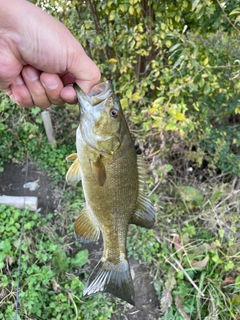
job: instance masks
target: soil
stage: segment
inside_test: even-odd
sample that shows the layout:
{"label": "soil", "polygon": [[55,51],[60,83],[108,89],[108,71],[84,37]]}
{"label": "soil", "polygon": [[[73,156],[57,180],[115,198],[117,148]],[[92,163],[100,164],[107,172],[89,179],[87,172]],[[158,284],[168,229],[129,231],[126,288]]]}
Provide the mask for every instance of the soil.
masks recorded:
{"label": "soil", "polygon": [[[34,196],[38,197],[38,210],[42,213],[50,213],[54,211],[55,207],[55,201],[52,188],[51,187],[51,180],[44,171],[37,170],[34,164],[30,162],[28,165],[28,178],[26,182],[26,178],[26,167],[15,164],[5,164],[4,170],[0,175],[0,195],[19,196]],[[23,185],[27,182],[33,182],[36,181],[39,186],[36,190],[32,191],[28,188],[24,189]]]}
{"label": "soil", "polygon": [[[0,195],[23,196],[34,196],[38,197],[38,209],[42,214],[51,213],[56,209],[58,201],[56,194],[58,193],[54,191],[51,179],[47,176],[46,172],[37,169],[33,163],[29,163],[28,168],[28,178],[26,182],[26,168],[15,164],[5,164],[3,173],[0,173]],[[159,302],[152,281],[154,280],[150,277],[148,268],[130,257],[130,264],[134,285],[136,306],[134,307],[129,304],[123,305],[120,302],[118,312],[112,316],[111,320],[156,320],[160,318],[159,309]],[[86,266],[86,272],[89,274],[100,259],[102,252],[102,240],[97,244],[86,244],[81,247],[89,249],[89,260]],[[31,191],[22,186],[27,182],[34,182],[36,180],[39,186],[35,191]],[[108,293],[109,299],[113,300],[115,298]]]}

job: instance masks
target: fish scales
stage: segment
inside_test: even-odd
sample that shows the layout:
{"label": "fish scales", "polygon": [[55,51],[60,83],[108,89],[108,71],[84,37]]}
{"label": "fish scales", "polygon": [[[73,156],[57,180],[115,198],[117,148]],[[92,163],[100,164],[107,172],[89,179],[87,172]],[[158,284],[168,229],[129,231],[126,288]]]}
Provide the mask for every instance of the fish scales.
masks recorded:
{"label": "fish scales", "polygon": [[134,305],[134,291],[126,251],[126,243],[128,227],[131,222],[146,228],[151,228],[155,220],[155,215],[153,207],[148,199],[143,195],[144,163],[136,154],[129,130],[120,105],[111,88],[111,83],[108,81],[97,85],[86,96],[77,85],[75,85],[80,109],[80,122],[77,132],[76,144],[77,148],[77,154],[70,155],[67,160],[73,162],[67,173],[66,178],[68,183],[78,182],[81,178],[86,202],[85,207],[75,223],[75,235],[78,240],[84,242],[97,241],[100,233],[102,232],[104,248],[102,257],[90,276],[84,289],[83,296],[88,296],[101,292],[109,292],[122,299]]}

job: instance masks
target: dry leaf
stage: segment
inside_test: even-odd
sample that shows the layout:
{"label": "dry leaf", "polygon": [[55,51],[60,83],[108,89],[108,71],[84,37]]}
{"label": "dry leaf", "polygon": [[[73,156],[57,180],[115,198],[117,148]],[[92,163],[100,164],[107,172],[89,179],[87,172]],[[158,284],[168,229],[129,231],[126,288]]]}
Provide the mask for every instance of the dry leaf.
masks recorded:
{"label": "dry leaf", "polygon": [[180,242],[180,236],[178,235],[174,235],[173,243],[176,250],[181,251],[183,251],[184,248]]}
{"label": "dry leaf", "polygon": [[209,260],[209,256],[207,255],[203,260],[197,261],[193,260],[191,263],[192,267],[199,268],[204,268],[207,264]]}
{"label": "dry leaf", "polygon": [[226,277],[224,280],[225,283],[234,283],[236,279],[232,277]]}
{"label": "dry leaf", "polygon": [[179,296],[177,298],[176,296],[175,303],[177,309],[184,318],[186,320],[191,320],[189,316],[186,312],[183,307],[183,298]]}
{"label": "dry leaf", "polygon": [[55,281],[51,281],[52,287],[52,289],[56,292],[60,291],[59,290],[60,285]]}
{"label": "dry leaf", "polygon": [[12,256],[10,256],[6,258],[6,261],[9,266],[11,266],[15,260],[14,259]]}
{"label": "dry leaf", "polygon": [[165,289],[162,294],[161,300],[160,303],[160,311],[162,315],[166,315],[168,310],[172,303],[172,296],[170,291],[166,289]]}

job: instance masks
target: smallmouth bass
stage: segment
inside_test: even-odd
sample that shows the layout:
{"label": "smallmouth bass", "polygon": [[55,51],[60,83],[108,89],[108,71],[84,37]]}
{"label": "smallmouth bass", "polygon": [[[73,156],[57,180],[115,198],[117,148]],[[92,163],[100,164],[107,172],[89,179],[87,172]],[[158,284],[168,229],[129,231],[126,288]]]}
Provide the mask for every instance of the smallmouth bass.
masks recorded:
{"label": "smallmouth bass", "polygon": [[131,137],[121,106],[112,89],[110,81],[106,81],[93,87],[87,96],[75,83],[74,87],[77,93],[80,111],[80,122],[76,134],[76,141],[77,153],[68,156],[67,160],[73,162],[66,175],[66,182],[72,183],[82,180],[82,184],[86,202],[85,206],[77,220],[74,228],[76,239],[81,242],[90,242],[97,241],[102,231],[104,249],[102,257],[88,279],[83,292],[83,298],[100,292],[109,292],[135,306],[134,290],[126,250],[127,233],[129,224],[134,224],[150,229],[155,223],[155,213],[152,204],[143,194],[144,182],[146,178],[146,166],[142,157],[137,155]]}

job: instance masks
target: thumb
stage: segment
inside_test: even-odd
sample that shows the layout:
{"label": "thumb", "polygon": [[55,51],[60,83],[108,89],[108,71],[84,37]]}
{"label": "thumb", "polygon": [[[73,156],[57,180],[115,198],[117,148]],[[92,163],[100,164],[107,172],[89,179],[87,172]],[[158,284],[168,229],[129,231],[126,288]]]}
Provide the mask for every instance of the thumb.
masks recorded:
{"label": "thumb", "polygon": [[80,87],[84,92],[86,94],[88,93],[93,86],[99,82],[101,78],[101,74],[99,69],[96,65],[88,56],[85,52],[81,45],[76,40],[78,48],[68,55],[69,56],[69,60],[70,62],[68,66],[68,72],[69,72],[75,77],[75,81]]}

